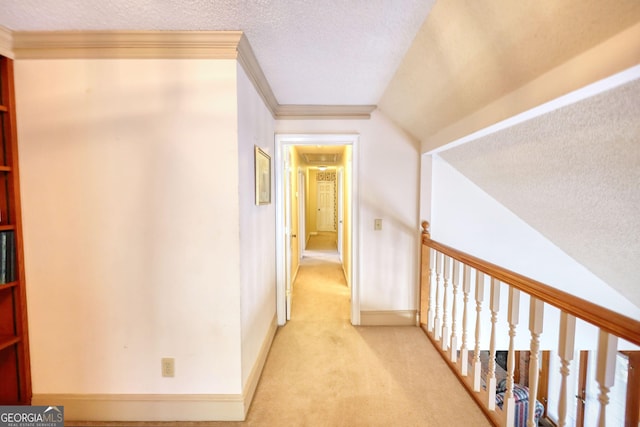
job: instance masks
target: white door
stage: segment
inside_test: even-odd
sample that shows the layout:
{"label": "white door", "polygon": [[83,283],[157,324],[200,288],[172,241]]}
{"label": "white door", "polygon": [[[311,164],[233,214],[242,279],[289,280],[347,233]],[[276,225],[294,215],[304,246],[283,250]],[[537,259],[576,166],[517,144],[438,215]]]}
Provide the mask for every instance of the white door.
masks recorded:
{"label": "white door", "polygon": [[299,209],[298,218],[298,231],[299,253],[298,252],[299,261],[303,258],[306,247],[306,189],[305,172],[301,168],[298,172],[298,204],[299,202],[298,211]]}
{"label": "white door", "polygon": [[317,184],[317,231],[335,231],[335,203],[334,198],[335,196],[334,181],[319,181]]}
{"label": "white door", "polygon": [[289,146],[285,153],[284,176],[284,206],[285,244],[285,282],[286,304],[286,320],[290,320],[291,316],[292,294],[292,255],[291,205],[291,196],[292,188],[291,184],[290,157],[290,148]]}

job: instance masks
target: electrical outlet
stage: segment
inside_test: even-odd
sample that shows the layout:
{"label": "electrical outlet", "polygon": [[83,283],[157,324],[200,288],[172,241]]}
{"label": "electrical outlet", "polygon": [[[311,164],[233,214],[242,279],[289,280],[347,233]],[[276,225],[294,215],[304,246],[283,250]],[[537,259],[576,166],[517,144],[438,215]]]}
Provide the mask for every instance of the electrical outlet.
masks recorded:
{"label": "electrical outlet", "polygon": [[381,230],[382,230],[382,219],[375,219],[374,222],[374,230],[378,231]]}
{"label": "electrical outlet", "polygon": [[173,358],[162,358],[161,361],[161,367],[162,377],[174,377],[175,373],[175,359]]}

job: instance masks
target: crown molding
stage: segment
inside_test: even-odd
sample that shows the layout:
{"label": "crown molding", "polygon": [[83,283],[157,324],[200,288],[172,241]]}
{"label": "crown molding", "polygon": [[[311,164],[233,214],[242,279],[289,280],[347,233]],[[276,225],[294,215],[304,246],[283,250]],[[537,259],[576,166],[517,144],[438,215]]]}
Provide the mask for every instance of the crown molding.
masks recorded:
{"label": "crown molding", "polygon": [[13,40],[13,36],[10,30],[0,26],[0,55],[7,57],[12,58],[14,57],[12,48]]}
{"label": "crown molding", "polygon": [[82,59],[129,58],[144,59],[148,58],[163,59],[237,59],[237,45],[244,34],[240,31],[77,31],[31,32],[15,31],[13,35],[13,51],[16,59]]}
{"label": "crown molding", "polygon": [[372,112],[378,107],[375,105],[294,105],[289,104],[285,105],[278,105],[275,115],[276,119],[321,119],[325,120],[336,119],[349,119],[354,120],[369,119]]}
{"label": "crown molding", "polygon": [[254,86],[275,119],[369,119],[371,112],[377,107],[373,105],[280,105],[269,84],[257,60],[248,40],[242,31],[17,31],[13,32],[0,27],[0,54],[17,59],[235,59],[242,66]]}
{"label": "crown molding", "polygon": [[264,74],[246,37],[243,35],[240,39],[237,48],[238,55],[237,59],[247,74],[259,94],[262,98],[274,118],[276,118],[276,112],[279,106],[278,102]]}

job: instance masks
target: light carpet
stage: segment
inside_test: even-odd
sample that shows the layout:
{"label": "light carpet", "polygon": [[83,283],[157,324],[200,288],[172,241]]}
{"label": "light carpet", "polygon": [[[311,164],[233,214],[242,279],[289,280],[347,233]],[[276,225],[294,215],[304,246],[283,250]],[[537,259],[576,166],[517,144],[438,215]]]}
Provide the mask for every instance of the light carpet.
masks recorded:
{"label": "light carpet", "polygon": [[355,327],[350,324],[350,291],[346,284],[331,235],[312,236],[300,267],[294,287],[291,320],[277,332],[251,408],[246,421],[228,425],[269,426],[486,426],[491,425],[449,369],[421,330],[416,327]]}

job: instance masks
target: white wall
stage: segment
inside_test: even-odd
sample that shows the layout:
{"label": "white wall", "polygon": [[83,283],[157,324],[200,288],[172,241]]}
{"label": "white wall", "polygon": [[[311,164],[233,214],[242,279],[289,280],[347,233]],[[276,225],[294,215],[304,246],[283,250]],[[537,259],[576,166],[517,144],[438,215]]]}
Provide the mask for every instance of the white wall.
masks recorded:
{"label": "white wall", "polygon": [[272,203],[268,205],[255,206],[254,146],[258,145],[274,160],[274,126],[275,122],[242,67],[238,64],[238,136],[240,227],[239,231],[241,256],[240,263],[242,349],[242,382],[244,386],[258,356],[261,347],[276,314],[275,229],[275,210],[273,182],[272,180]]}
{"label": "white wall", "polygon": [[632,317],[640,317],[640,310],[566,254],[530,226],[483,191],[438,156],[434,154],[433,161],[432,225],[431,235],[433,239],[454,247],[542,282],[556,287],[586,300],[595,301],[604,306]]}
{"label": "white wall", "polygon": [[[360,220],[359,241],[359,282],[361,311],[412,310],[417,308],[416,298],[418,275],[419,223],[418,219],[419,179],[419,148],[417,143],[391,123],[381,112],[375,111],[369,120],[281,120],[276,122],[276,133],[359,133],[358,179],[360,212],[356,213]],[[383,231],[374,231],[374,218],[383,218]]]}
{"label": "white wall", "polygon": [[[438,241],[547,284],[560,288],[567,292],[636,318],[640,315],[636,307],[567,255],[540,234],[462,175],[437,155],[432,155],[431,237]],[[559,315],[557,310],[548,307],[545,311],[545,330],[541,338],[543,348],[556,349]],[[498,334],[499,348],[507,348],[508,339],[506,318],[508,292],[506,286],[502,286],[501,309],[498,318],[501,330]],[[519,348],[528,348],[528,299],[522,299],[520,324],[518,330]],[[580,348],[591,348],[596,343],[595,332],[584,324],[579,324],[580,332],[577,337],[583,339],[576,344]],[[487,344],[489,330],[489,314],[486,310],[489,302],[489,279],[485,285],[483,343]],[[472,332],[476,327],[473,317],[468,325]]]}
{"label": "white wall", "polygon": [[432,176],[432,156],[425,154],[421,154],[420,179],[420,218],[421,222],[424,220],[431,222]]}
{"label": "white wall", "polygon": [[[34,393],[241,393],[240,323],[239,184],[237,137],[236,62],[232,60],[22,60],[16,61],[16,88],[32,372]],[[160,378],[160,357],[176,358],[176,378]]]}

